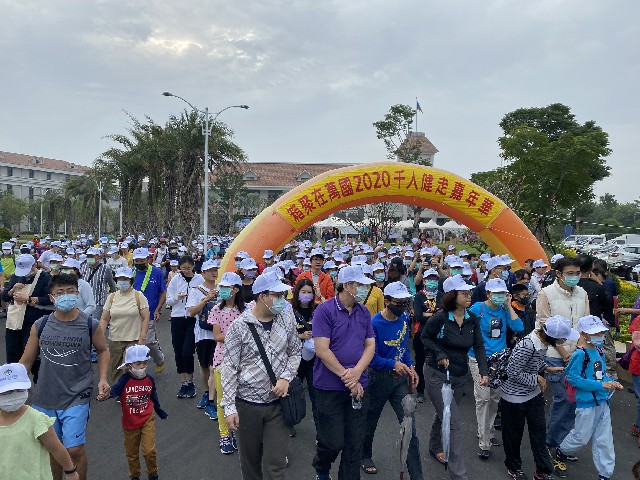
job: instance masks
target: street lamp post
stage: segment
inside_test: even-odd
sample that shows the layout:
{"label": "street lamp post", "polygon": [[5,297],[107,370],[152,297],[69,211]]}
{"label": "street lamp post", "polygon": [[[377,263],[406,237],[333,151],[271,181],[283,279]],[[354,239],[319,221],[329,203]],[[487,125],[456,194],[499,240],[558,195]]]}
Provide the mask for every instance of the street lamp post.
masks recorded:
{"label": "street lamp post", "polygon": [[[209,148],[209,138],[211,132],[208,107],[206,107],[204,111],[198,109],[185,99],[166,91],[161,94],[168,97],[175,97],[181,100],[190,106],[195,111],[199,113],[204,113],[205,118],[205,122],[201,132],[205,136],[204,157],[204,184],[203,227],[203,242],[205,249],[208,241],[208,227],[209,185],[208,170]],[[248,105],[231,105],[215,113],[211,123],[215,123],[219,115],[226,110],[233,108],[249,109]]]}
{"label": "street lamp post", "polygon": [[103,182],[101,181],[98,182],[99,202],[99,210],[98,215],[99,213],[98,222],[98,241],[101,237],[101,222],[102,206],[102,202]]}

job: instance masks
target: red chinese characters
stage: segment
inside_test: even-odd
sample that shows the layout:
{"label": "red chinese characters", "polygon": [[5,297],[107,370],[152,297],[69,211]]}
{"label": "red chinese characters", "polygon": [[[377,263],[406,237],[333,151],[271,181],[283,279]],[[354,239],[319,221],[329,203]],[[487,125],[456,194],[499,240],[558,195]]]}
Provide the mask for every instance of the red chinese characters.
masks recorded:
{"label": "red chinese characters", "polygon": [[351,182],[351,178],[349,177],[343,177],[338,180],[338,184],[340,188],[343,197],[353,195],[353,188]]}
{"label": "red chinese characters", "polygon": [[299,222],[305,219],[305,215],[300,209],[297,204],[293,203],[286,209],[288,215],[291,216],[292,220],[296,222]]}
{"label": "red chinese characters", "polygon": [[311,213],[316,208],[313,204],[313,202],[309,199],[308,195],[304,195],[299,198],[299,201],[301,207],[302,207],[307,215]]}
{"label": "red chinese characters", "polygon": [[449,183],[447,178],[445,177],[439,177],[438,181],[438,185],[436,189],[435,193],[444,196],[446,196],[447,192],[448,184]]}
{"label": "red chinese characters", "polygon": [[482,203],[478,209],[481,215],[488,216],[491,211],[492,210],[495,203],[494,201],[488,198],[485,198]]}
{"label": "red chinese characters", "polygon": [[465,187],[465,184],[461,182],[455,182],[455,183],[450,195],[450,198],[454,200],[461,201],[462,199]]}

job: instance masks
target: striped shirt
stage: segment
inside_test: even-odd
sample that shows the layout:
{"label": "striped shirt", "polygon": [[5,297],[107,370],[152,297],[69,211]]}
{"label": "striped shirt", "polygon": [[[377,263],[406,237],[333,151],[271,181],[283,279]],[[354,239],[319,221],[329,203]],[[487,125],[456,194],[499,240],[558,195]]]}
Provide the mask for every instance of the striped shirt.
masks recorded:
{"label": "striped shirt", "polygon": [[225,351],[220,367],[223,397],[221,403],[225,416],[236,413],[236,397],[252,403],[269,404],[279,399],[271,390],[272,385],[254,339],[248,326],[249,323],[256,325],[257,330],[276,377],[290,381],[296,376],[301,357],[301,343],[297,335],[295,318],[291,309],[286,309],[275,317],[270,332],[262,327],[260,322],[248,308],[230,326],[224,339]]}
{"label": "striped shirt", "polygon": [[102,262],[96,262],[96,266],[91,267],[85,263],[81,268],[80,271],[82,278],[90,284],[94,294],[95,300],[95,304],[99,306],[104,306],[108,293],[108,289],[115,292],[116,288],[111,269],[109,266]]}
{"label": "striped shirt", "polygon": [[539,395],[541,392],[538,382],[538,375],[542,373],[546,367],[545,358],[547,351],[547,347],[541,342],[535,330],[517,343],[513,349],[508,361],[507,368],[507,380],[500,385],[501,396],[504,400],[513,403],[523,403]]}

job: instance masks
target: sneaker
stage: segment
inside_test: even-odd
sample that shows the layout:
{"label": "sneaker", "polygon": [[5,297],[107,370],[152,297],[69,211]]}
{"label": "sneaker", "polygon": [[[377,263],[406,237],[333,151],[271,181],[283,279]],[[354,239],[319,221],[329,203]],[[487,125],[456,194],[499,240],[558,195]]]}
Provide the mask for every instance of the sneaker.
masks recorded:
{"label": "sneaker", "polygon": [[217,407],[214,404],[210,403],[204,409],[205,414],[207,414],[211,420],[217,421],[218,419]]}
{"label": "sneaker", "polygon": [[134,476],[136,477],[131,477],[130,480],[141,480],[139,476]]}
{"label": "sneaker", "polygon": [[196,408],[201,409],[203,409],[209,405],[209,392],[205,391],[201,399],[196,406]]}
{"label": "sneaker", "polygon": [[516,471],[514,471],[508,470],[508,474],[514,479],[519,480],[528,480],[528,478],[521,468]]}
{"label": "sneaker", "polygon": [[234,450],[238,450],[238,446],[236,437],[234,432],[232,431],[230,432],[231,444],[234,449]]}
{"label": "sneaker", "polygon": [[187,398],[187,386],[186,384],[182,384],[176,396],[178,397],[176,398]]}
{"label": "sneaker", "polygon": [[601,475],[599,475],[598,480],[610,480],[610,477],[606,477]]}
{"label": "sneaker", "polygon": [[156,365],[156,374],[159,374],[163,372],[165,368],[165,363],[164,361]]}
{"label": "sneaker", "polygon": [[226,455],[233,454],[235,451],[231,443],[230,437],[226,436],[228,437],[221,437],[219,441],[220,452]]}
{"label": "sneaker", "polygon": [[534,471],[534,480],[553,480],[553,478],[552,476],[548,474],[540,473],[536,471],[535,473]]}
{"label": "sneaker", "polygon": [[490,445],[494,447],[498,447],[502,445],[501,444],[496,438],[491,438],[490,441]]}
{"label": "sneaker", "polygon": [[491,454],[490,450],[486,450],[480,449],[478,453],[478,456],[483,460],[487,460],[490,458]]}
{"label": "sneaker", "polygon": [[332,480],[330,474],[328,473],[320,474],[322,473],[316,473],[316,480]]}
{"label": "sneaker", "polygon": [[193,382],[189,382],[186,387],[186,397],[189,398],[194,398],[196,395],[196,390],[195,386]]}
{"label": "sneaker", "polygon": [[289,437],[292,438],[296,437],[297,433],[297,432],[294,426],[290,428]]}
{"label": "sneaker", "polygon": [[555,455],[552,456],[554,472],[558,477],[563,478],[567,478],[567,469],[566,465],[567,457],[566,455],[562,453],[558,446],[555,450]]}
{"label": "sneaker", "polygon": [[149,475],[148,480],[158,480],[158,478],[159,478],[157,474],[153,474],[155,475]]}
{"label": "sneaker", "polygon": [[640,430],[636,424],[632,424],[631,427],[631,434],[636,437],[638,437],[640,434]]}
{"label": "sneaker", "polygon": [[425,398],[424,394],[418,394],[417,397],[417,402],[420,403],[424,403],[425,399]]}

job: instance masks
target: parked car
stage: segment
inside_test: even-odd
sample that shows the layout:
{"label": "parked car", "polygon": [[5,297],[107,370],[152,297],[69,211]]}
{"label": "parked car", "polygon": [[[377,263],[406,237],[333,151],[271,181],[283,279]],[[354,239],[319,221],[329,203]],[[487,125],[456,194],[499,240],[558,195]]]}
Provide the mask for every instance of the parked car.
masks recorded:
{"label": "parked car", "polygon": [[624,261],[619,264],[614,268],[613,267],[610,269],[620,277],[628,281],[637,281],[638,275],[638,271],[640,271],[640,258],[635,260],[630,260]]}
{"label": "parked car", "polygon": [[618,274],[622,272],[626,273],[627,269],[633,269],[631,268],[636,265],[632,263],[631,267],[626,266],[630,263],[637,260],[640,261],[640,244],[633,245],[619,246],[613,251],[609,255],[606,261],[611,271]]}
{"label": "parked car", "polygon": [[611,253],[619,247],[617,245],[603,244],[597,249],[592,250],[589,254],[597,258],[602,259],[606,261]]}
{"label": "parked car", "polygon": [[579,253],[588,254],[592,254],[592,251],[597,249],[603,246],[606,242],[606,235],[600,235],[598,236],[594,236],[588,239],[585,242],[577,244],[575,248]]}

